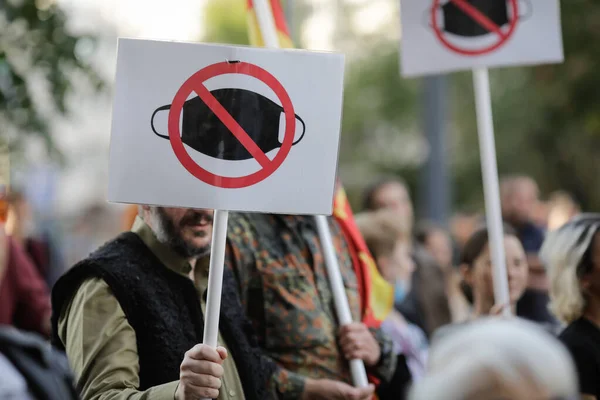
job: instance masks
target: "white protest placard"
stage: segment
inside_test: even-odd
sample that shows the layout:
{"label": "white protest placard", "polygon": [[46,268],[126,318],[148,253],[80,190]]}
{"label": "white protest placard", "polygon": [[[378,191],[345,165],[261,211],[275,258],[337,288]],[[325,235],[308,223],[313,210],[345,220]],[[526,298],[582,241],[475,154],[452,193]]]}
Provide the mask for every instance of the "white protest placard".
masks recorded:
{"label": "white protest placard", "polygon": [[159,41],[119,39],[111,140],[108,200],[113,202],[240,211],[300,214],[331,214],[337,165],[342,106],[344,59],[341,54]]}
{"label": "white protest placard", "polygon": [[401,0],[401,19],[402,35],[401,54],[402,74],[407,77],[485,67],[494,67],[516,65],[527,65],[563,62],[563,52],[559,0]]}

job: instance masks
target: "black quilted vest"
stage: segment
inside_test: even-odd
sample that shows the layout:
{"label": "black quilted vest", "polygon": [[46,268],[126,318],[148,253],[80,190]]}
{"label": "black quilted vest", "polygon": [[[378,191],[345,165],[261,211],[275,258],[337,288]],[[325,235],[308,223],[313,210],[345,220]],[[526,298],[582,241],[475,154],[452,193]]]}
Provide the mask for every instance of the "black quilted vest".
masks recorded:
{"label": "black quilted vest", "polygon": [[[203,316],[196,288],[191,280],[167,268],[159,260],[135,233],[127,232],[100,248],[88,258],[78,263],[57,282],[52,291],[52,307],[53,343],[64,351],[64,346],[58,337],[58,318],[65,305],[69,303],[84,280],[93,277],[103,278],[117,299],[136,335],[140,369],[140,391],[179,379],[179,369],[186,351],[203,340]],[[226,269],[224,275],[220,320],[220,333],[235,361],[246,399],[264,399],[271,398],[265,387],[274,368],[273,364],[262,360],[255,344],[250,325],[243,314],[233,275]]]}

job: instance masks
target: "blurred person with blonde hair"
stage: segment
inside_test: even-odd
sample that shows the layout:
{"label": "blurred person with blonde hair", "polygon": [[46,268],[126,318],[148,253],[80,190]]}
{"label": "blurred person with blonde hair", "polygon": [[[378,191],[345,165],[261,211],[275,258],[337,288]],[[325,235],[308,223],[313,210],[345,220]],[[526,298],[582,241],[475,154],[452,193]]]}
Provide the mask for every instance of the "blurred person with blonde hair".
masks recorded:
{"label": "blurred person with blonde hair", "polygon": [[[411,257],[411,223],[388,208],[360,214],[356,215],[356,223],[364,238],[368,248],[375,260],[382,277],[394,286],[394,303],[401,303],[411,290],[412,276],[415,269],[415,265]],[[398,399],[399,392],[403,392],[409,380],[419,380],[423,375],[426,361],[428,344],[424,332],[417,326],[407,321],[399,311],[393,309],[382,325],[381,329],[392,338],[394,345],[394,350],[400,357],[396,374],[391,385],[384,390],[377,391],[380,399],[392,398]],[[400,376],[402,364],[400,360],[406,360],[409,374]]]}
{"label": "blurred person with blonde hair", "polygon": [[474,322],[455,332],[444,337],[433,345],[429,353],[428,375],[411,389],[409,400],[577,400],[577,386],[575,369],[567,351],[554,337],[532,323],[518,319],[501,319],[488,317]]}
{"label": "blurred person with blonde hair", "polygon": [[568,348],[576,364],[579,377],[580,391],[584,400],[600,399],[600,214],[581,214],[557,230],[549,234],[542,248],[541,256],[547,266],[551,284],[550,289],[550,308],[559,319],[568,325],[560,335],[560,339]]}

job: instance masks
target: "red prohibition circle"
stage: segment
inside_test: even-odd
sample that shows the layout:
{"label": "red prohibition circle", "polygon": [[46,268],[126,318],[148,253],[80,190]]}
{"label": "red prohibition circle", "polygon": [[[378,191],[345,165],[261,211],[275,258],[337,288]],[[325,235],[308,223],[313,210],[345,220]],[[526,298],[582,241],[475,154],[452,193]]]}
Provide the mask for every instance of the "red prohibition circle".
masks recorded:
{"label": "red prohibition circle", "polygon": [[[501,47],[510,39],[516,28],[518,20],[518,0],[510,0],[513,11],[513,15],[508,30],[498,42],[490,46],[479,49],[463,49],[450,42],[444,35],[438,23],[437,11],[440,6],[440,0],[435,0],[431,12],[431,21],[434,32],[438,39],[442,42],[444,46],[457,53],[468,56],[477,56],[486,54],[494,51]],[[451,2],[454,0],[448,0]]]}
{"label": "red prohibition circle", "polygon": [[[244,62],[225,62],[210,65],[198,71],[185,81],[176,94],[172,102],[168,118],[168,130],[170,142],[173,150],[179,161],[185,169],[198,179],[213,186],[232,189],[248,187],[264,180],[279,168],[286,158],[292,148],[295,132],[296,119],[292,102],[286,90],[274,76],[264,69],[256,65]],[[286,128],[282,144],[273,160],[269,160],[265,155],[264,159],[268,160],[267,165],[261,164],[262,168],[258,171],[246,176],[234,177],[225,177],[214,174],[199,166],[191,157],[184,146],[179,129],[181,114],[184,104],[190,94],[195,92],[202,98],[197,91],[200,86],[204,89],[200,92],[208,91],[203,85],[206,80],[224,74],[240,74],[253,77],[261,81],[271,88],[280,100],[284,111]]]}

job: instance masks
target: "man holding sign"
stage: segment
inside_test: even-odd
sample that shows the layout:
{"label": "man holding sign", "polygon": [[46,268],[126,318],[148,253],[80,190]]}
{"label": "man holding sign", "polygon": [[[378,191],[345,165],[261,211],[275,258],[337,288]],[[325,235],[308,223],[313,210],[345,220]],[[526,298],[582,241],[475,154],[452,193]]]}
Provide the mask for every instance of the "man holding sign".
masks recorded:
{"label": "man holding sign", "polygon": [[[293,51],[276,51],[228,46],[121,39],[119,45],[111,143],[108,201],[185,208],[189,211],[144,206],[143,221],[138,221],[131,232],[117,238],[69,273],[55,292],[55,336],[75,355],[81,382],[101,394],[117,387],[116,395],[132,393],[139,399],[174,394],[179,367],[183,367],[179,387],[185,386],[197,397],[212,397],[221,384],[219,395],[234,398],[263,398],[267,388],[276,390],[281,398],[367,399],[373,394],[373,386],[357,388],[337,381],[347,382],[347,362],[337,354],[327,355],[326,366],[332,371],[324,374],[306,373],[302,376],[332,379],[328,382],[305,380],[296,386],[291,373],[276,368],[252,346],[251,327],[246,325],[232,273],[223,269],[229,211],[258,212],[285,214],[331,215],[341,120],[344,59],[342,55]],[[353,364],[364,368],[359,359],[365,360],[373,371],[389,367],[387,353],[363,324],[346,326],[338,343],[334,315],[325,315],[329,330],[323,347],[340,345]],[[70,315],[95,304],[94,299],[77,304],[77,295],[85,299],[98,282],[83,282],[99,278],[104,281],[104,298],[111,298],[112,310],[100,325],[95,316],[86,319]],[[82,361],[75,353],[83,346],[71,341],[81,319],[90,326],[77,337],[90,346]],[[195,208],[215,209],[210,250],[208,233],[201,235],[200,226],[208,226],[210,214]],[[129,332],[129,339],[113,339],[117,324]],[[129,373],[123,378],[123,357],[129,355]],[[291,317],[287,323],[299,325],[314,322]],[[137,394],[159,384],[157,395]],[[319,292],[323,290],[330,283],[319,275]],[[226,345],[232,356],[226,359],[218,346]],[[105,366],[87,377],[87,369],[101,364]],[[329,302],[315,311],[332,313]],[[218,348],[213,353],[197,342]],[[164,235],[173,225],[177,235]],[[280,307],[279,299],[267,302]],[[295,333],[300,343],[303,331]],[[320,355],[311,353],[312,363]],[[112,372],[107,380],[105,368]],[[105,310],[103,302],[96,309]],[[123,310],[114,309],[117,302]]]}
{"label": "man holding sign", "polygon": [[[246,313],[256,328],[260,345],[268,355],[284,368],[277,373],[278,388],[283,398],[296,399],[304,391],[320,399],[368,399],[373,393],[373,387],[359,389],[352,387],[348,362],[351,358],[363,360],[368,371],[387,382],[394,373],[396,361],[391,342],[379,329],[369,329],[360,322],[340,327],[336,317],[321,244],[313,218],[305,216],[255,214],[236,214],[229,216],[229,238],[226,256],[227,265],[235,274]],[[361,299],[348,243],[336,221],[330,218],[329,222],[347,296],[354,321],[361,321]]]}
{"label": "man holding sign", "polygon": [[79,263],[58,281],[53,291],[53,329],[54,343],[66,352],[76,375],[83,399],[145,399],[184,400],[201,398],[262,399],[269,398],[268,389],[274,365],[260,354],[247,334],[248,330],[235,290],[233,276],[226,274],[224,278],[219,346],[215,349],[202,343],[208,273],[208,263],[201,257],[210,253],[213,211],[142,206],[131,231],[119,236]]}

